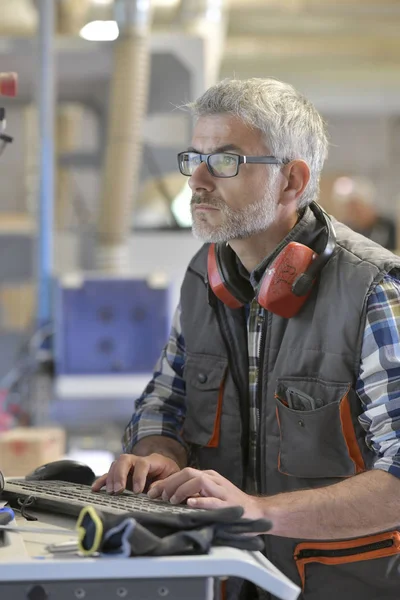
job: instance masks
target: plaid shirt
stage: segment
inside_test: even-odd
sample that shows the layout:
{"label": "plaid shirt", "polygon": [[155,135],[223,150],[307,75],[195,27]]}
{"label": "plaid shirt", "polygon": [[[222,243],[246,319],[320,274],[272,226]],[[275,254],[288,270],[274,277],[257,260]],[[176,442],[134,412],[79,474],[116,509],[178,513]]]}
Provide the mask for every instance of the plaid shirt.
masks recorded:
{"label": "plaid shirt", "polygon": [[[364,410],[359,419],[366,433],[366,444],[377,453],[374,468],[385,470],[400,478],[400,281],[386,275],[368,299],[366,323],[363,340],[360,369],[356,389]],[[170,437],[184,444],[180,434],[185,416],[185,382],[183,378],[183,370],[185,362],[185,344],[181,330],[179,305],[174,316],[169,339],[156,366],[152,379],[139,399],[135,402],[135,411],[123,437],[123,450],[129,453],[139,440],[149,435],[161,435]],[[249,363],[250,433],[257,434],[258,422],[256,399],[261,331],[266,311],[254,300],[246,307],[247,319]],[[254,441],[250,448],[249,481],[253,480],[256,466],[256,446]],[[257,440],[257,435],[250,435],[250,440]]]}

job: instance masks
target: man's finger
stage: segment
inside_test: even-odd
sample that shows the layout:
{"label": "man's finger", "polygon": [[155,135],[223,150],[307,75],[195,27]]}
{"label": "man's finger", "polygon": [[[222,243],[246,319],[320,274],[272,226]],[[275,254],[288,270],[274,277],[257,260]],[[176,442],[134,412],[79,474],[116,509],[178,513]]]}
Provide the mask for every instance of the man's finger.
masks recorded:
{"label": "man's finger", "polygon": [[107,493],[113,493],[114,489],[114,471],[115,465],[117,461],[113,461],[110,467],[106,482],[106,489]]}
{"label": "man's finger", "polygon": [[175,490],[188,481],[190,481],[202,476],[202,472],[198,470],[188,467],[187,467],[182,470],[169,476],[166,479],[160,480],[149,490],[149,498],[155,498],[163,495],[169,499],[174,494]]}
{"label": "man's finger", "polygon": [[149,460],[138,459],[135,465],[134,471],[132,477],[132,485],[134,493],[140,493],[144,490],[146,483],[147,477],[149,473],[151,466]]}
{"label": "man's finger", "polygon": [[193,479],[181,485],[169,496],[165,489],[162,496],[163,500],[169,500],[173,504],[179,504],[184,502],[188,498],[195,495],[200,494],[202,489],[204,486],[200,479]]}
{"label": "man's finger", "polygon": [[149,487],[147,491],[148,496],[153,499],[158,498],[160,497],[163,492],[163,487],[160,486],[158,481],[153,481]]}
{"label": "man's finger", "polygon": [[219,480],[223,479],[223,477],[217,472],[213,470],[205,470],[202,472],[206,473],[212,477]]}
{"label": "man's finger", "polygon": [[[201,496],[218,498],[225,501],[226,496],[224,488],[216,483],[215,481],[205,474],[202,474],[182,484],[169,496],[169,501],[173,504],[180,504],[189,498],[199,494]],[[168,496],[164,491],[163,498],[168,500]]]}
{"label": "man's finger", "polygon": [[110,473],[110,493],[122,493],[126,489],[127,481],[130,472],[134,469],[137,458],[133,455],[123,454],[118,459],[112,466],[112,469]]}
{"label": "man's finger", "polygon": [[101,490],[101,488],[105,486],[108,475],[108,473],[105,473],[94,481],[92,485],[91,490],[96,492]]}
{"label": "man's finger", "polygon": [[164,479],[157,480],[156,482],[153,482],[148,491],[148,496],[153,499],[165,495],[169,498],[180,485],[186,481],[187,481],[187,477],[178,477],[181,475],[182,471],[179,473],[175,473]]}
{"label": "man's finger", "polygon": [[187,505],[193,508],[205,509],[210,510],[222,508],[226,508],[228,506],[227,502],[221,499],[212,497],[197,497],[193,498],[187,498]]}

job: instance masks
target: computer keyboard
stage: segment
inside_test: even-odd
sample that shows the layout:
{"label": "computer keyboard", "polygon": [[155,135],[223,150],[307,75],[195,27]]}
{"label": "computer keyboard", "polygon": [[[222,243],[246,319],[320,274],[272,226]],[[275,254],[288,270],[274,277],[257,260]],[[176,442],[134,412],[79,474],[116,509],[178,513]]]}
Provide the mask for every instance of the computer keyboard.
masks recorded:
{"label": "computer keyboard", "polygon": [[126,491],[119,495],[111,495],[102,490],[98,492],[92,492],[89,486],[61,481],[29,481],[13,478],[6,481],[4,490],[2,494],[2,499],[9,500],[10,504],[17,506],[19,498],[22,502],[30,497],[35,497],[35,502],[30,507],[74,516],[78,516],[83,507],[90,505],[104,513],[117,514],[132,512],[166,514],[178,514],[190,512],[199,512],[200,509],[194,509],[184,505],[174,505],[160,500],[148,498],[145,494],[136,494]]}

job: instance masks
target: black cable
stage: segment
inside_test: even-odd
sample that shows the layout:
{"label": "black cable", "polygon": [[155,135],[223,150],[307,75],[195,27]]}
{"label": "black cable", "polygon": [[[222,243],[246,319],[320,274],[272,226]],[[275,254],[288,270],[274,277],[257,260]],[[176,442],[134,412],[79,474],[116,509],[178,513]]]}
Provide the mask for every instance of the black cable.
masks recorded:
{"label": "black cable", "polygon": [[26,512],[26,508],[30,506],[34,506],[36,502],[36,498],[32,495],[31,495],[26,498],[23,499],[19,498],[17,500],[18,504],[21,508],[20,507],[21,516],[23,517],[28,521],[36,521],[39,519],[27,511]]}

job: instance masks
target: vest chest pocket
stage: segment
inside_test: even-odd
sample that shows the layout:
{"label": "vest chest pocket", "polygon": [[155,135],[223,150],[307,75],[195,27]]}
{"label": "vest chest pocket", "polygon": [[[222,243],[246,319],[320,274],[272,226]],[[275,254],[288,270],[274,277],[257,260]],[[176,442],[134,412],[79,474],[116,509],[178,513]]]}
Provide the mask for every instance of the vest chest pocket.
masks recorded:
{"label": "vest chest pocket", "polygon": [[302,478],[337,478],[348,477],[363,471],[365,467],[354,429],[349,400],[350,394],[355,394],[350,385],[324,382],[320,380],[293,378],[278,381],[275,398],[277,403],[276,412],[280,433],[280,450],[278,460],[278,470],[284,474]]}
{"label": "vest chest pocket", "polygon": [[220,425],[225,378],[228,364],[227,360],[219,357],[191,354],[186,357],[184,372],[186,388],[186,402],[187,410],[182,433],[184,438],[187,442],[206,447],[217,447],[219,442]]}

